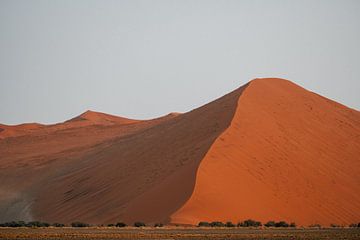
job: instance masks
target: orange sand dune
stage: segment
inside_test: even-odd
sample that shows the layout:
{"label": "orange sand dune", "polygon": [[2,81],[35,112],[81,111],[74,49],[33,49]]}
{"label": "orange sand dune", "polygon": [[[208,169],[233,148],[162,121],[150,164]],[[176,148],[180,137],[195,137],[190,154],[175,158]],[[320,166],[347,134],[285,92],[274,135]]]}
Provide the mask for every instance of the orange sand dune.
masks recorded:
{"label": "orange sand dune", "polygon": [[331,223],[346,224],[360,220],[360,120],[360,113],[335,103],[303,89],[290,82],[277,79],[258,79],[251,82],[239,99],[237,110],[230,126],[214,143],[199,166],[195,188],[191,197],[184,206],[171,216],[172,222],[195,223],[201,220],[211,220],[216,219],[224,221],[230,220],[235,222],[242,219],[254,218],[264,222],[270,219],[292,221],[305,225],[316,223],[327,225]]}
{"label": "orange sand dune", "polygon": [[24,123],[26,124],[14,125],[10,125],[0,124],[0,139],[8,137],[12,137],[17,136],[28,134],[35,130],[36,130],[42,127],[43,125],[36,123]]}
{"label": "orange sand dune", "polygon": [[360,221],[360,113],[308,91],[288,81],[279,79],[257,79],[219,99],[185,114],[170,114],[161,118],[144,121],[134,120],[88,111],[75,118],[60,124],[39,126],[21,134],[4,134],[8,129],[1,124],[0,155],[0,221],[17,220],[37,220],[68,223],[74,221],[82,221],[96,224],[123,221],[130,223],[136,221],[190,224],[196,224],[200,221],[236,221],[251,218],[262,221],[273,220],[294,221],[300,225],[319,223],[324,225],[335,224],[346,224]]}

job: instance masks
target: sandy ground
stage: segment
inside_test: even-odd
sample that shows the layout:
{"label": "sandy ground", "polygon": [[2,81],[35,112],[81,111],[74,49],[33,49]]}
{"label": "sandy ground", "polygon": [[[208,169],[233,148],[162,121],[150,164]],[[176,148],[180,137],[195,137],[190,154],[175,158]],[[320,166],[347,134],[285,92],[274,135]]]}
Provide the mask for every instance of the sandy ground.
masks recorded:
{"label": "sandy ground", "polygon": [[71,228],[51,229],[33,229],[24,228],[20,229],[0,229],[0,239],[47,239],[134,239],[195,239],[199,240],[206,239],[275,239],[279,240],[292,239],[306,240],[339,239],[355,240],[360,238],[360,229],[273,229],[268,229],[264,230],[258,229],[211,229],[189,228],[185,229],[177,228],[168,229],[164,228],[159,229],[149,228],[137,229],[97,228],[75,229]]}

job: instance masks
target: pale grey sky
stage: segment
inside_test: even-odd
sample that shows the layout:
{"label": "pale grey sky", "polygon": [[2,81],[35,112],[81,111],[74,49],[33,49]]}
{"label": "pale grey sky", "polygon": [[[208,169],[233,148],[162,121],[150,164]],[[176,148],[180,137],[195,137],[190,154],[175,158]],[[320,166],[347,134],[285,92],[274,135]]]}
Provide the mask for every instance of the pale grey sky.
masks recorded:
{"label": "pale grey sky", "polygon": [[132,118],[144,119],[156,117],[173,111],[185,112],[217,98],[257,77],[276,77],[287,78],[308,89],[356,109],[360,110],[360,1],[341,0],[261,1],[198,1],[194,0],[164,1],[97,1],[81,0],[8,1],[0,0],[0,123],[13,124],[29,122],[54,123],[64,121],[89,109]]}

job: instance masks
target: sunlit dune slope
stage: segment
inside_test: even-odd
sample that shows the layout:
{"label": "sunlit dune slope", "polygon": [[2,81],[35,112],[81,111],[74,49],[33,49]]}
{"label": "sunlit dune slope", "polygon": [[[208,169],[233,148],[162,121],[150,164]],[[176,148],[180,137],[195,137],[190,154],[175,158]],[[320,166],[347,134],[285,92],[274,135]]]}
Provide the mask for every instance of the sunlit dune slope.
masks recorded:
{"label": "sunlit dune slope", "polygon": [[302,225],[317,223],[328,225],[332,223],[345,224],[358,221],[360,216],[360,113],[308,91],[288,81],[277,79],[258,79],[251,82],[239,99],[236,112],[229,128],[217,139],[201,162],[198,170],[194,192],[191,197],[183,207],[171,216],[172,221],[193,224],[201,220],[236,221],[251,218],[263,221],[278,220],[294,221]]}

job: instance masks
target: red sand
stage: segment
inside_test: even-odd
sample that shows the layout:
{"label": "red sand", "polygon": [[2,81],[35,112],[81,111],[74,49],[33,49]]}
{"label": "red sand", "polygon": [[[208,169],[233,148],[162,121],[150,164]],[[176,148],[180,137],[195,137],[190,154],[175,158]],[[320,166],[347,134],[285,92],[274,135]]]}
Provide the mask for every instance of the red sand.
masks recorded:
{"label": "red sand", "polygon": [[25,131],[19,126],[1,125],[0,140],[0,221],[17,220],[42,220],[53,222],[83,221],[93,223],[99,223],[144,221],[148,223],[161,222],[196,224],[200,221],[236,221],[251,218],[262,221],[277,220],[295,221],[298,225],[321,224],[346,224],[360,221],[360,113],[308,91],[288,81],[279,79],[256,79],[243,87],[213,102],[185,114],[170,114],[162,118],[145,121],[132,120],[90,111],[64,123],[49,126],[37,125]]}

